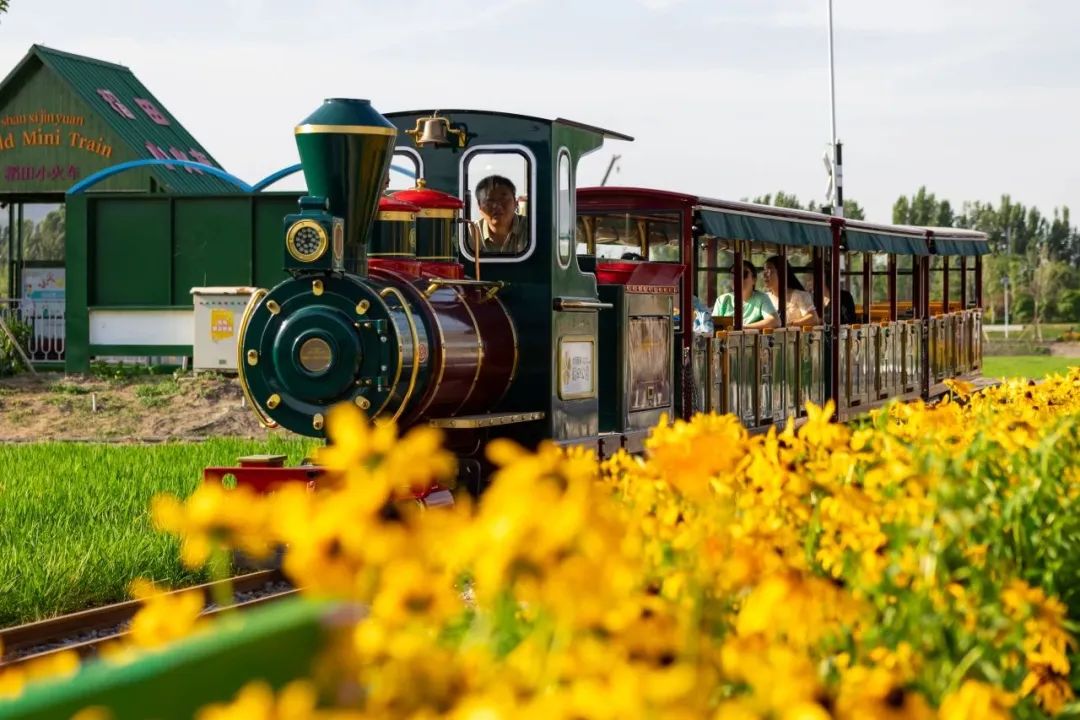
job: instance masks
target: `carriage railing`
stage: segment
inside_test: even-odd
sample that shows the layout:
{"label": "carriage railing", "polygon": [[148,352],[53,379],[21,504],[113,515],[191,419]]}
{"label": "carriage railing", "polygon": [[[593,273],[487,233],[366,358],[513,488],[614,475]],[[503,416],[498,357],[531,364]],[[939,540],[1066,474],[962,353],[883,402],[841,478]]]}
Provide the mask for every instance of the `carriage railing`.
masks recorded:
{"label": "carriage railing", "polygon": [[968,374],[971,368],[970,358],[969,329],[971,321],[971,315],[965,311],[956,314],[954,322],[953,340],[955,351],[953,367],[956,375]]}
{"label": "carriage railing", "polygon": [[901,328],[898,322],[878,322],[875,331],[876,336],[873,390],[875,399],[883,399],[901,394],[902,356]]}
{"label": "carriage railing", "polygon": [[901,355],[902,359],[901,378],[901,387],[904,394],[915,392],[920,388],[923,361],[922,354],[922,340],[921,323],[917,320],[906,320],[898,323],[901,329]]}
{"label": "carriage railing", "polygon": [[982,344],[983,337],[982,326],[982,312],[978,309],[974,309],[969,311],[971,318],[970,334],[969,341],[971,349],[971,358],[970,367],[972,372],[977,372],[981,370],[982,366],[983,349]]}
{"label": "carriage railing", "polygon": [[[783,423],[787,418],[805,415],[806,402],[822,405],[826,402],[827,346],[824,327],[718,332],[715,337],[695,337],[692,353],[692,371],[695,411],[735,414],[749,428]],[[904,320],[840,327],[840,399],[842,408],[868,407],[878,400],[921,392],[923,328],[920,320]],[[950,376],[967,374],[982,367],[981,313],[976,309],[930,318],[928,339],[931,376],[935,382]]]}
{"label": "carriage railing", "polygon": [[805,415],[806,402],[811,402],[822,407],[826,400],[826,373],[827,369],[826,356],[827,349],[824,327],[812,327],[800,328],[798,336],[798,365],[797,390],[799,415]]}
{"label": "carriage railing", "polygon": [[868,328],[862,325],[840,325],[840,406],[848,408],[865,405],[869,402],[867,390]]}
{"label": "carriage railing", "polygon": [[982,326],[981,310],[971,309],[931,317],[928,321],[929,337],[930,376],[933,383],[938,383],[949,377],[978,372],[982,366]]}

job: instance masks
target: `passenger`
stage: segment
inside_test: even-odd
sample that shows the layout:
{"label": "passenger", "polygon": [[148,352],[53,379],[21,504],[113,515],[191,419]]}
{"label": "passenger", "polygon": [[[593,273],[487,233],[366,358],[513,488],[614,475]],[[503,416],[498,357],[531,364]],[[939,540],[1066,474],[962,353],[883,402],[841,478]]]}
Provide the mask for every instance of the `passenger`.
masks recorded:
{"label": "passenger", "polygon": [[775,306],[779,307],[779,281],[781,274],[786,272],[787,279],[786,316],[786,322],[788,326],[807,326],[820,325],[821,321],[813,304],[812,297],[805,289],[783,257],[773,256],[766,260],[763,274],[769,298]]}
{"label": "passenger", "polygon": [[714,328],[713,322],[707,305],[701,298],[696,295],[692,295],[693,327],[694,334],[708,335],[712,335]]}
{"label": "passenger", "polygon": [[516,188],[511,180],[499,175],[492,175],[483,179],[477,186],[475,192],[481,218],[476,224],[482,245],[481,251],[485,253],[502,254],[517,254],[526,251],[529,241],[529,230],[527,217],[517,214]]}
{"label": "passenger", "polygon": [[[774,303],[770,300],[769,296],[755,288],[757,273],[756,267],[750,261],[743,261],[743,329],[757,329],[779,327],[780,323]],[[734,298],[733,293],[725,293],[718,298],[713,308],[713,315],[721,317],[734,317]]]}
{"label": "passenger", "polygon": [[641,254],[633,252],[627,252],[622,254],[620,258],[621,260],[644,261],[644,258]]}
{"label": "passenger", "polygon": [[[850,292],[842,288],[840,294],[840,322],[844,325],[856,323],[856,308],[854,299]],[[831,299],[830,281],[829,274],[825,272],[822,290],[823,300],[823,310],[822,314],[825,323],[831,323],[831,309],[830,305]],[[807,290],[812,293],[813,289],[812,284]]]}

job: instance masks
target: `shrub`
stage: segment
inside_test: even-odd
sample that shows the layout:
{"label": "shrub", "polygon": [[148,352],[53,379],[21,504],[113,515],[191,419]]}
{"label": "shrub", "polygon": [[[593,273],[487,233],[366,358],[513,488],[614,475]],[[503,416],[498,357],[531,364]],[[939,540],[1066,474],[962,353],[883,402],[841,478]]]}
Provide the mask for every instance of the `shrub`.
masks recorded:
{"label": "shrub", "polygon": [[[0,377],[10,376],[26,370],[25,364],[13,345],[7,334],[0,331]],[[6,319],[6,325],[18,342],[24,353],[29,353],[29,341],[33,330],[30,325],[18,319]]]}

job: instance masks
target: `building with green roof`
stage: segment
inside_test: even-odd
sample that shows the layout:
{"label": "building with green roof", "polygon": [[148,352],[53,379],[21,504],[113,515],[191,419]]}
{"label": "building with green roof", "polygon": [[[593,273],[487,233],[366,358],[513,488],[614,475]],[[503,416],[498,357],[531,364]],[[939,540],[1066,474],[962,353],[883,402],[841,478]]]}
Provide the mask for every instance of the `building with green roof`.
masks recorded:
{"label": "building with green roof", "polygon": [[[186,160],[220,167],[217,161],[127,67],[34,45],[0,85],[0,311],[36,314],[35,331],[30,346],[36,361],[62,361],[64,351],[63,324],[65,256],[65,192],[74,184],[112,165],[149,158]],[[94,186],[95,191],[219,196],[237,192],[237,186],[198,168],[175,165],[142,166],[107,178]]]}

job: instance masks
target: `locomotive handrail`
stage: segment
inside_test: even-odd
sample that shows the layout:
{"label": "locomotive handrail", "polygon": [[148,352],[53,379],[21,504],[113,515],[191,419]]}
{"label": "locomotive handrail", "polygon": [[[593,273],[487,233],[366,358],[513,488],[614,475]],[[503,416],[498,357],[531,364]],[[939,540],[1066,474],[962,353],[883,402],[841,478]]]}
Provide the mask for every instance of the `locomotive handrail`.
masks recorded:
{"label": "locomotive handrail", "polygon": [[488,288],[487,298],[493,297],[496,293],[508,284],[504,281],[497,281],[466,279],[440,278],[433,278],[424,292],[425,297],[430,297],[438,288],[451,286],[460,287]]}
{"label": "locomotive handrail", "polygon": [[257,351],[250,351],[254,353],[246,357],[243,351],[243,339],[255,308],[269,293],[267,289],[259,288],[251,296],[242,315],[237,334],[237,359],[238,375],[243,395],[252,406],[261,424],[267,428],[277,428],[278,424],[265,412],[254,396],[246,380],[244,362],[253,365],[258,363],[259,359]]}
{"label": "locomotive handrail", "polygon": [[613,309],[614,305],[611,303],[600,302],[595,300],[579,298],[567,298],[559,297],[554,300],[554,309],[557,311],[584,311]]}

